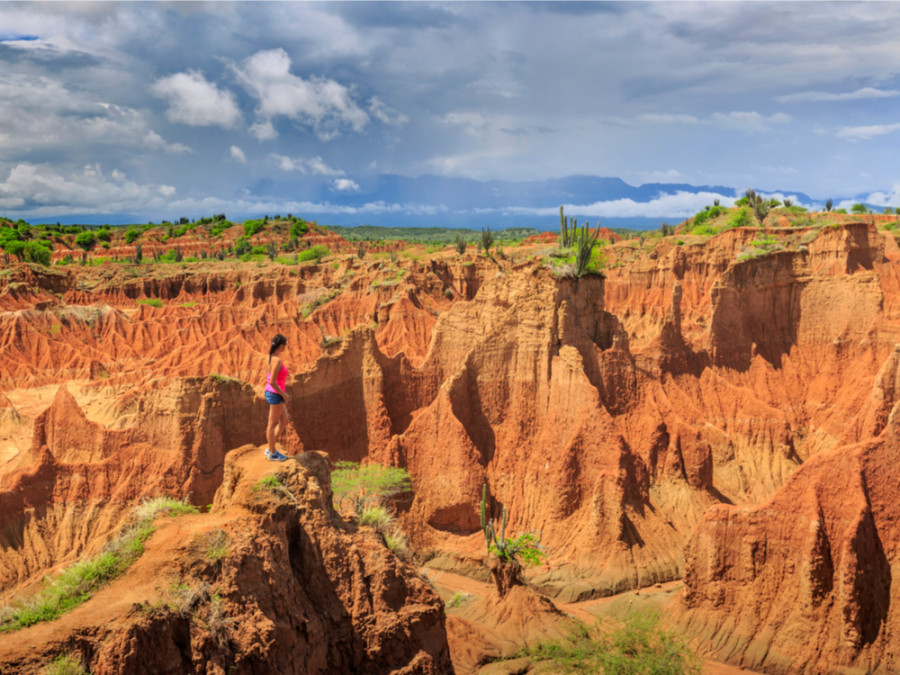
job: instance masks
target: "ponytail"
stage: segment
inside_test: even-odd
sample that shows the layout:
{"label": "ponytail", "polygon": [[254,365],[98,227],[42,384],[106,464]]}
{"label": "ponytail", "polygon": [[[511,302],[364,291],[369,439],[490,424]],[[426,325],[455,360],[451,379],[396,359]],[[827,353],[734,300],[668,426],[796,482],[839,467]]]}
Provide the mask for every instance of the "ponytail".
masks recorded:
{"label": "ponytail", "polygon": [[271,361],[271,358],[279,348],[286,344],[287,341],[285,336],[281,334],[276,334],[271,341],[271,345],[269,353],[269,358]]}

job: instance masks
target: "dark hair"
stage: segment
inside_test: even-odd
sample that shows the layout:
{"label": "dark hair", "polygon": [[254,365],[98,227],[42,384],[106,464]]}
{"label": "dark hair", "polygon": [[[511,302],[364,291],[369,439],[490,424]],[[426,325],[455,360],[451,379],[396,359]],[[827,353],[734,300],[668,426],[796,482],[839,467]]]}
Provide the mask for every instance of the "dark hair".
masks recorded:
{"label": "dark hair", "polygon": [[285,336],[281,334],[277,334],[272,338],[269,356],[270,359],[279,348],[286,344],[287,341]]}

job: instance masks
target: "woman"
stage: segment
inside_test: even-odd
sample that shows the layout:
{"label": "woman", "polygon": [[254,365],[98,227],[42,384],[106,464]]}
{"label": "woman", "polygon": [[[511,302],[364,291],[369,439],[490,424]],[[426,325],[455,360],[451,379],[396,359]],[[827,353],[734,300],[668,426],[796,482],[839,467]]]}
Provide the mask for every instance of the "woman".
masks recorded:
{"label": "woman", "polygon": [[265,456],[272,461],[284,461],[288,458],[276,449],[275,444],[285,429],[288,417],[285,404],[287,399],[285,387],[288,371],[282,360],[282,356],[286,348],[286,338],[282,334],[277,334],[272,338],[268,362],[267,381],[265,392],[265,399],[270,404],[267,430],[266,434],[268,445]]}

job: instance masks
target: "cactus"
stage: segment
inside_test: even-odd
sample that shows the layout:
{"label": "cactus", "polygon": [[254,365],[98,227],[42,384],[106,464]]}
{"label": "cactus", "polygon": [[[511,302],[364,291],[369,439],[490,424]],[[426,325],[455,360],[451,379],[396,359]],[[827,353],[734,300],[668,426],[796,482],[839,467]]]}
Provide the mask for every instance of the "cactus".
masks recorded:
{"label": "cactus", "polygon": [[560,229],[561,235],[559,243],[560,248],[565,248],[567,244],[568,238],[568,226],[567,219],[564,215],[564,207],[560,205]]}
{"label": "cactus", "polygon": [[585,221],[585,225],[581,229],[576,231],[574,244],[576,249],[576,276],[579,277],[585,274],[594,248],[596,246],[599,235],[599,223],[597,230],[591,233],[589,227],[589,223]]}
{"label": "cactus", "polygon": [[486,482],[483,486],[482,497],[480,504],[480,523],[485,536],[487,548],[489,552],[493,538],[494,540],[492,521],[488,520],[486,507],[487,499],[487,485]]}

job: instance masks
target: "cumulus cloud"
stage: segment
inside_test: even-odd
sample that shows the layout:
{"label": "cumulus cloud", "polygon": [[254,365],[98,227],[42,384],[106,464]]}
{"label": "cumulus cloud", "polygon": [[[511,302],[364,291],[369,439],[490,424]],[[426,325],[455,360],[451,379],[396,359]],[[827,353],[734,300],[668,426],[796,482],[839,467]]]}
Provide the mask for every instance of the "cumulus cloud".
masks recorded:
{"label": "cumulus cloud", "polygon": [[900,183],[894,185],[890,191],[877,191],[872,193],[866,198],[865,202],[872,205],[885,207],[889,206],[900,207]]}
{"label": "cumulus cloud", "polygon": [[141,185],[129,180],[119,171],[106,176],[97,164],[86,164],[80,171],[64,173],[48,165],[21,163],[11,169],[5,181],[0,182],[0,204],[6,208],[28,208],[30,213],[40,216],[77,213],[132,212],[139,209],[151,209],[164,207],[164,199],[175,194],[175,187],[166,185]]}
{"label": "cumulus cloud", "polygon": [[231,158],[238,162],[245,165],[247,161],[244,152],[238,146],[232,145],[230,148],[230,154]]}
{"label": "cumulus cloud", "polygon": [[864,140],[887,134],[900,129],[900,123],[892,124],[880,124],[864,126],[845,127],[838,131],[836,135],[841,138],[845,138],[853,140]]}
{"label": "cumulus cloud", "polygon": [[329,166],[318,156],[310,158],[293,158],[275,153],[271,153],[270,158],[276,162],[282,171],[297,171],[304,174],[308,174],[330,176],[344,176],[343,170],[333,168]]}
{"label": "cumulus cloud", "polygon": [[773,125],[781,125],[789,123],[792,119],[789,115],[781,113],[765,116],[757,112],[744,112],[735,111],[727,113],[713,113],[708,120],[713,124],[725,128],[754,133],[769,131]]}
{"label": "cumulus cloud", "polygon": [[389,107],[377,97],[371,97],[369,104],[369,111],[373,117],[385,124],[396,126],[401,126],[409,122],[409,117]]}
{"label": "cumulus cloud", "polygon": [[852,92],[836,93],[817,91],[809,91],[777,97],[777,100],[781,102],[826,102],[847,101],[888,98],[900,95],[900,91],[896,90],[885,90],[869,87],[864,87]]}
{"label": "cumulus cloud", "polygon": [[102,101],[98,102],[87,92],[72,89],[56,78],[46,77],[33,78],[17,74],[0,74],[0,141],[5,151],[15,157],[18,152],[26,154],[35,150],[63,151],[70,155],[73,150],[83,148],[95,153],[98,144],[128,147],[143,147],[175,154],[190,152],[188,147],[178,143],[171,144],[150,128],[142,112],[133,108]]}
{"label": "cumulus cloud", "polygon": [[218,89],[217,85],[206,80],[201,72],[190,70],[158,79],[150,88],[153,94],[168,101],[167,117],[170,121],[193,126],[220,126],[224,128],[232,128],[240,122],[241,114],[233,93],[227,90]]}
{"label": "cumulus cloud", "polygon": [[277,138],[278,134],[270,120],[266,120],[252,124],[249,129],[249,132],[260,141],[271,140]]}
{"label": "cumulus cloud", "polygon": [[354,181],[349,179],[343,178],[339,178],[334,181],[334,189],[337,191],[359,191],[359,185]]}
{"label": "cumulus cloud", "polygon": [[292,60],[283,48],[271,50],[262,50],[244,60],[240,66],[234,66],[234,71],[240,83],[259,102],[256,112],[260,120],[256,124],[267,125],[266,138],[273,138],[274,128],[271,123],[275,117],[284,116],[313,129],[321,140],[330,140],[337,137],[345,127],[357,132],[362,131],[369,121],[369,116],[355,101],[350,88],[334,80],[322,77],[302,78],[290,72]]}
{"label": "cumulus cloud", "polygon": [[170,154],[184,154],[193,152],[190,148],[180,143],[168,143],[156,131],[149,130],[143,139],[143,145],[154,150],[162,150]]}

